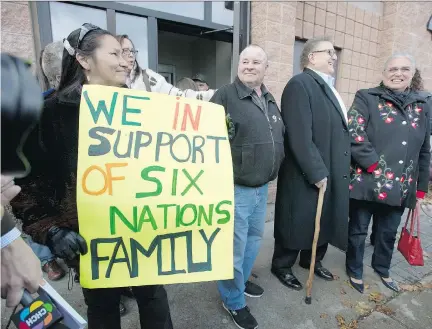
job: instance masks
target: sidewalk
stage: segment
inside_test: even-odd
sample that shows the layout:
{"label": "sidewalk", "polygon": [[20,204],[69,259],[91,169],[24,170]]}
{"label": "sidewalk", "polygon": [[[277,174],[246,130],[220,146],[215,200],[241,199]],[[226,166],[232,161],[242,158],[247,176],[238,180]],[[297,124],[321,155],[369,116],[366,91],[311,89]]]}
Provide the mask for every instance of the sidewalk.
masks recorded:
{"label": "sidewalk", "polygon": [[[305,290],[294,291],[284,287],[270,272],[270,266],[273,249],[273,208],[269,205],[268,220],[262,247],[253,271],[259,277],[254,280],[266,290],[262,298],[248,298],[248,304],[262,329],[374,329],[407,329],[432,328],[432,219],[427,217],[422,212],[422,245],[429,257],[425,257],[425,266],[416,268],[409,266],[399,252],[395,251],[391,271],[393,278],[402,283],[404,288],[412,291],[395,294],[383,286],[379,278],[370,267],[370,260],[373,249],[367,240],[364,280],[367,288],[363,296],[349,286],[344,270],[345,254],[330,246],[323,264],[339,278],[331,283],[315,277],[311,306],[304,303]],[[167,288],[175,329],[232,329],[237,328],[221,305],[215,282],[169,285]],[[67,291],[67,277],[51,284],[84,316],[86,308],[79,285],[75,284],[72,291]],[[136,304],[133,300],[125,299],[129,313],[122,320],[122,329],[139,329],[138,312]],[[306,283],[308,272],[296,265],[293,269],[301,282]],[[5,310],[2,302],[2,329],[5,325],[11,310]],[[424,280],[425,286],[414,285],[422,279]]]}

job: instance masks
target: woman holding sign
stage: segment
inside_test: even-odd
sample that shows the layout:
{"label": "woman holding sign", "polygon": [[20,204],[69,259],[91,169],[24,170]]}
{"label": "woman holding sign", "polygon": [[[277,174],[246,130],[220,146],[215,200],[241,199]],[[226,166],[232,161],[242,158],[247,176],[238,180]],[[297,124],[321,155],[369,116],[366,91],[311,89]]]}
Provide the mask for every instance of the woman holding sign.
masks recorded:
{"label": "woman holding sign", "polygon": [[[35,241],[49,246],[55,255],[76,266],[79,255],[87,253],[87,243],[79,233],[76,197],[76,176],[77,172],[79,111],[82,86],[86,84],[94,84],[118,87],[126,86],[127,64],[123,58],[120,44],[111,33],[90,24],[84,24],[81,28],[74,31],[63,41],[64,47],[61,79],[56,95],[45,101],[43,114],[38,126],[29,139],[34,145],[27,145],[25,152],[32,165],[32,174],[16,183],[22,187],[22,194],[13,204],[16,216],[23,219],[25,230]],[[120,313],[119,308],[120,298],[123,288],[100,289],[82,289],[87,307],[89,329],[120,329]],[[139,307],[141,328],[154,329],[170,329],[172,325],[166,291],[162,286],[138,286],[132,288]]]}

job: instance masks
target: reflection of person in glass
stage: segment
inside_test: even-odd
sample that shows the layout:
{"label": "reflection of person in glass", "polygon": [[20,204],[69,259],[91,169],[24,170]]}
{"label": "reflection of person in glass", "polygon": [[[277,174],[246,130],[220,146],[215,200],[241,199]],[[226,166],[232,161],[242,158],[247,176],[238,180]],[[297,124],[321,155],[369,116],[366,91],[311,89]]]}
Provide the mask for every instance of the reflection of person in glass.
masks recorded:
{"label": "reflection of person in glass", "polygon": [[166,81],[164,77],[153,71],[147,68],[143,69],[140,67],[136,58],[138,51],[135,47],[131,39],[126,35],[120,35],[116,37],[122,47],[122,54],[127,63],[127,70],[129,74],[126,82],[129,88],[143,90],[176,96],[182,96],[207,101],[212,97],[215,91],[214,90],[200,91],[195,91],[190,89],[182,90],[172,85]]}
{"label": "reflection of person in glass", "polygon": [[[40,123],[29,138],[28,149],[25,153],[32,164],[32,173],[19,184],[22,188],[21,198],[12,203],[16,215],[23,220],[27,232],[38,243],[46,244],[56,256],[63,258],[68,265],[78,267],[78,255],[87,253],[87,243],[79,233],[76,194],[77,178],[79,113],[82,85],[93,84],[117,87],[125,86],[127,74],[127,63],[123,58],[120,44],[111,33],[90,24],[85,24],[80,28],[74,31],[63,41],[64,47],[60,84],[54,96],[46,100]],[[117,329],[121,328],[119,304],[123,288],[89,289],[83,288],[84,299],[88,307],[87,312],[89,328],[104,329]],[[141,328],[154,329],[171,329],[172,325],[166,291],[162,285],[132,287],[133,292],[138,304]]]}
{"label": "reflection of person in glass", "polygon": [[350,214],[348,248],[346,256],[346,269],[352,286],[360,292],[364,292],[363,271],[363,261],[365,244],[369,223],[373,215],[375,224],[374,251],[372,258],[372,267],[379,276],[386,287],[397,292],[399,288],[397,284],[390,276],[389,270],[398,228],[405,208],[415,208],[418,198],[423,198],[428,191],[430,151],[430,140],[429,107],[424,96],[409,87],[415,71],[415,61],[411,55],[400,53],[389,58],[385,64],[380,85],[374,88],[359,90],[356,94],[353,105],[348,113],[351,136],[352,167],[350,189]]}

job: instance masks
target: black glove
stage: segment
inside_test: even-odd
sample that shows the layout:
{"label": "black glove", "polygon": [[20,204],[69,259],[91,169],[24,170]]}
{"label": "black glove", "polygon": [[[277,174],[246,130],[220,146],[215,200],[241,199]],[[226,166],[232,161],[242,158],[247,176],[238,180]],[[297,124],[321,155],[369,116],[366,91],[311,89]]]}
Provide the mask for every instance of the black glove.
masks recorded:
{"label": "black glove", "polygon": [[83,237],[76,232],[66,228],[61,228],[54,226],[49,229],[47,237],[47,245],[56,257],[58,257],[68,261],[75,259],[79,253],[83,255],[87,253],[87,246],[86,242]]}

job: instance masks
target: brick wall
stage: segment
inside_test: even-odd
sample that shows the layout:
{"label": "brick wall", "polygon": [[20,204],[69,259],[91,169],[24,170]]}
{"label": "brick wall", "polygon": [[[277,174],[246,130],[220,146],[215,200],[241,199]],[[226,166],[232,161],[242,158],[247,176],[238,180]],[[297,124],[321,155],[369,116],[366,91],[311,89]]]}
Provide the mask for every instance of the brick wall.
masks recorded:
{"label": "brick wall", "polygon": [[35,60],[33,36],[29,9],[27,1],[0,1],[1,13],[1,52],[7,52],[27,60]]}
{"label": "brick wall", "polygon": [[296,2],[252,2],[251,11],[251,39],[252,43],[259,45],[267,52],[269,61],[269,67],[265,79],[266,84],[279,104],[283,89],[288,80],[292,77],[293,71],[293,49],[295,37],[295,26]]}
{"label": "brick wall", "polygon": [[303,39],[308,39],[313,37],[326,35],[332,38],[335,46],[341,49],[341,55],[339,61],[337,76],[337,83],[336,87],[340,93],[342,98],[347,106],[351,104],[357,90],[374,86],[379,81],[380,73],[377,68],[378,44],[379,31],[381,16],[376,13],[370,12],[345,2],[297,2],[296,29],[296,37]]}
{"label": "brick wall", "polygon": [[432,34],[426,30],[427,23],[431,16],[432,10],[432,1],[427,2],[384,2],[384,11],[382,31],[379,41],[381,45],[378,62],[378,66],[382,69],[387,58],[393,53],[397,51],[403,51],[411,53],[416,59],[417,66],[420,70],[427,90],[432,91]]}
{"label": "brick wall", "polygon": [[[274,96],[279,105],[284,86],[293,75],[293,51],[295,36],[295,20],[297,8],[295,2],[252,2],[251,9],[251,42],[260,46],[265,50],[268,56],[269,65],[264,82]],[[272,182],[269,187],[269,203],[274,203],[276,191],[276,182]]]}

